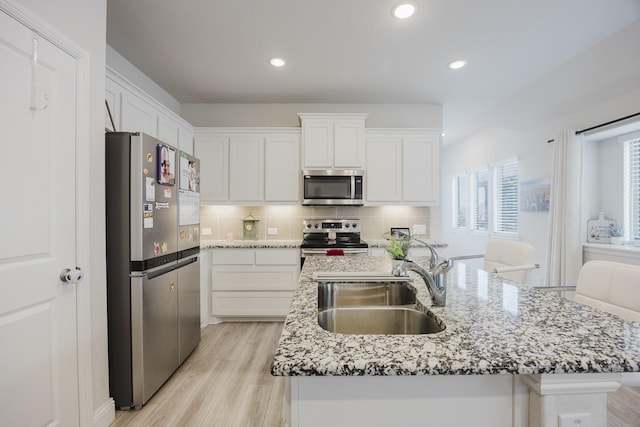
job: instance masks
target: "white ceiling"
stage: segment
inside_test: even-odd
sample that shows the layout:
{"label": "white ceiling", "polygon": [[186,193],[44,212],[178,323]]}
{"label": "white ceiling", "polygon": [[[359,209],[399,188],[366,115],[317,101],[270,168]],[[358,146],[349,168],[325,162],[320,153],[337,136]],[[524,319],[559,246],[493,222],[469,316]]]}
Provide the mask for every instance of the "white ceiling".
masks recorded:
{"label": "white ceiling", "polygon": [[[442,103],[447,141],[460,139],[482,127],[500,125],[502,120],[521,125],[575,111],[581,104],[597,102],[640,87],[640,0],[416,0],[418,12],[411,20],[399,21],[390,15],[396,0],[228,0],[108,0],[107,43],[182,103],[376,103],[385,104]],[[455,72],[446,68],[449,61],[461,58],[468,60],[468,66]],[[268,64],[272,56],[284,57],[288,64],[279,70]]]}

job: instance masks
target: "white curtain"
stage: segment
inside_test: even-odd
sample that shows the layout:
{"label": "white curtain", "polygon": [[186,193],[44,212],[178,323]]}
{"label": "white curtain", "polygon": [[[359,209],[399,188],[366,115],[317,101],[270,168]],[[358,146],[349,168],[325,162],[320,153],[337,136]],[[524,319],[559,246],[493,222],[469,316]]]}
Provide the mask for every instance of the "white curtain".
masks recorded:
{"label": "white curtain", "polygon": [[545,284],[548,286],[575,285],[582,263],[582,215],[581,211],[582,199],[581,195],[582,179],[583,148],[584,138],[572,131],[563,131],[553,142],[554,146],[552,166],[551,200],[548,236],[547,269]]}

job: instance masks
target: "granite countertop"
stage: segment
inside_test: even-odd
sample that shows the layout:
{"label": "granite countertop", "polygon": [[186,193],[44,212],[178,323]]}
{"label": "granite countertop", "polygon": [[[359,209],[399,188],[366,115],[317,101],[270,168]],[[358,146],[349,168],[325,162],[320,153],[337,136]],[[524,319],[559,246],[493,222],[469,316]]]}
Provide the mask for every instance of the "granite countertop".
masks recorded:
{"label": "granite countertop", "polygon": [[[355,257],[312,257],[306,261],[274,356],[271,371],[274,376],[426,375],[489,374],[595,373],[640,371],[640,324],[624,321],[620,318],[562,298],[555,293],[526,288],[456,262],[448,275],[447,307],[432,307],[432,312],[445,323],[446,329],[439,333],[427,335],[348,335],[329,333],[317,324],[317,283],[312,280],[312,272],[323,271],[343,272],[370,271],[390,272],[391,260],[385,257]],[[427,289],[419,276],[414,276],[413,286],[417,289],[419,301],[427,307],[431,305]],[[415,260],[424,264],[425,258]]]}
{"label": "granite countertop", "polygon": [[301,244],[301,240],[222,240],[201,240],[200,249],[232,248],[299,248]]}
{"label": "granite countertop", "polygon": [[[230,248],[299,248],[301,244],[301,240],[216,240],[201,240],[201,249]],[[369,247],[384,247],[388,244],[388,240],[384,239],[364,239],[369,245]],[[441,248],[448,247],[446,243],[431,241],[427,240],[429,244],[430,244],[437,248]],[[424,245],[418,242],[412,241],[411,243],[411,247],[425,247]]]}
{"label": "granite countertop", "polygon": [[[369,247],[386,247],[390,240],[384,238],[380,239],[371,239],[363,238],[369,245]],[[447,243],[435,241],[425,238],[424,239],[419,237],[420,239],[425,241],[435,248],[445,248],[449,245]],[[413,239],[410,244],[410,247],[418,248],[421,247],[427,247],[422,243],[418,242]]]}

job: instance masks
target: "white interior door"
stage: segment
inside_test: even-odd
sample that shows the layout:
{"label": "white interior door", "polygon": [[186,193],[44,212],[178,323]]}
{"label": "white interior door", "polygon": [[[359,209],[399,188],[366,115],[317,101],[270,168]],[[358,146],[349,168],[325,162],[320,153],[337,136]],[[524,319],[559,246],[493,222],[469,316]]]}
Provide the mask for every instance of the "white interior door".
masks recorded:
{"label": "white interior door", "polygon": [[0,83],[0,128],[1,132],[0,173],[2,189],[0,208],[0,405],[0,424],[9,426],[78,425],[78,395],[76,309],[76,283],[62,283],[60,273],[63,268],[75,268],[76,251],[75,226],[76,60],[0,10],[0,61],[2,72]]}

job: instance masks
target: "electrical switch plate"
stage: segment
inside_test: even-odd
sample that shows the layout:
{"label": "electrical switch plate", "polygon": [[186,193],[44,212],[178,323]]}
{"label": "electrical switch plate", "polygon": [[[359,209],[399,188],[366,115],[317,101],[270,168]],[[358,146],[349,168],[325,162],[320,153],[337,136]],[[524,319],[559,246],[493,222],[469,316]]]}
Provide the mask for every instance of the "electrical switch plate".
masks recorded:
{"label": "electrical switch plate", "polygon": [[591,413],[573,413],[571,414],[562,414],[558,415],[558,427],[590,427]]}
{"label": "electrical switch plate", "polygon": [[267,230],[267,234],[270,235],[277,235],[278,231],[278,229],[276,228],[272,228],[270,226]]}
{"label": "electrical switch plate", "polygon": [[202,234],[203,236],[207,235],[211,235],[212,233],[212,232],[211,228],[203,228],[202,230]]}
{"label": "electrical switch plate", "polygon": [[413,234],[416,235],[422,235],[427,234],[427,231],[426,224],[413,224]]}

